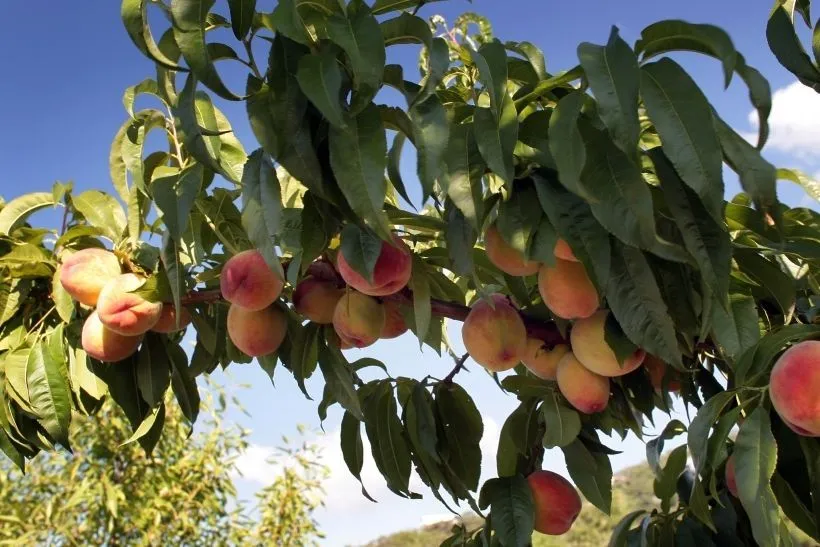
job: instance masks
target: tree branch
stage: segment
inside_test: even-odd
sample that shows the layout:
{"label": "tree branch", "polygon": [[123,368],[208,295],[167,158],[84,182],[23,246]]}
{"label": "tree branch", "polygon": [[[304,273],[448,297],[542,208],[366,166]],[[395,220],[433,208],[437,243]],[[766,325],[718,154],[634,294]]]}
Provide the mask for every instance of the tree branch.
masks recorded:
{"label": "tree branch", "polygon": [[455,361],[455,366],[447,375],[442,381],[447,384],[452,383],[455,376],[458,372],[464,368],[464,364],[469,357],[469,353],[466,353],[460,357],[456,357],[451,351],[451,354]]}

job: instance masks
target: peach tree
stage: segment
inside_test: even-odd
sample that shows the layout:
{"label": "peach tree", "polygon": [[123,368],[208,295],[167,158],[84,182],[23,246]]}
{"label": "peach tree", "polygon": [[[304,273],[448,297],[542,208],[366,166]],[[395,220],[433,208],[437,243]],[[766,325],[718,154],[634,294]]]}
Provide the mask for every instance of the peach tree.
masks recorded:
{"label": "peach tree", "polygon": [[[528,545],[533,531],[562,535],[579,515],[582,496],[604,513],[611,508],[612,466],[599,434],[642,437],[644,423],[679,398],[693,417],[688,426],[674,419],[646,447],[659,506],[635,509],[613,530],[612,545],[789,545],[791,524],[820,540],[820,326],[816,325],[820,300],[820,216],[809,208],[784,206],[776,196],[777,179],[793,180],[817,197],[819,187],[799,171],[778,169],[762,157],[771,102],[770,86],[718,27],[675,20],[654,23],[631,45],[615,29],[598,44],[579,44],[577,66],[552,74],[536,45],[496,39],[486,19],[468,13],[451,22],[420,16],[425,0],[279,0],[273,7],[250,0],[122,0],[122,21],[134,45],[156,64],[156,75],[125,90],[127,118],[114,138],[109,157],[114,192],[74,192],[69,184],[13,198],[0,211],[0,449],[21,468],[40,451],[69,447],[68,430],[74,414],[95,413],[106,396],[122,407],[134,431],[131,439],[150,452],[162,435],[168,389],[191,424],[199,413],[198,376],[253,359],[271,375],[280,362],[303,390],[306,378],[320,374],[325,384],[318,415],[335,405],[342,407],[341,440],[345,463],[358,479],[365,457],[372,457],[391,491],[406,498],[420,497],[408,484],[413,471],[442,504],[471,508],[486,520],[477,531],[456,527],[447,545]],[[756,143],[751,144],[727,124],[676,58],[677,52],[695,52],[721,65],[726,84],[741,79],[760,120]],[[457,376],[470,358],[520,404],[502,426],[496,460],[497,476],[480,486],[482,416]],[[433,352],[452,354],[455,367],[439,377],[393,377],[387,364],[368,358],[350,362],[343,351],[409,331]],[[768,44],[780,62],[805,84],[820,90],[819,42],[814,39],[814,62],[798,40],[794,14],[810,24],[809,0],[778,0],[767,25]],[[258,145],[249,155],[213,99],[243,102]],[[574,484],[541,467],[545,449],[562,449]],[[31,226],[28,215],[55,205],[64,209],[59,230]],[[446,320],[461,321],[466,355],[455,355],[446,336]],[[405,43],[419,48],[418,73],[390,60]],[[736,174],[744,191],[725,202],[724,163]],[[218,67],[234,62],[247,77],[230,82]],[[681,434],[688,442],[661,458],[665,442]],[[235,44],[214,41],[210,31],[231,28]],[[133,111],[136,96],[152,95],[156,107]],[[151,133],[161,134],[168,147],[151,151]],[[170,24],[161,34],[148,22],[163,15]],[[362,380],[364,367],[377,367],[376,380]],[[196,343],[188,353],[180,343],[186,335]],[[364,455],[362,435],[368,436],[372,454]],[[413,181],[401,166],[414,162]]]}

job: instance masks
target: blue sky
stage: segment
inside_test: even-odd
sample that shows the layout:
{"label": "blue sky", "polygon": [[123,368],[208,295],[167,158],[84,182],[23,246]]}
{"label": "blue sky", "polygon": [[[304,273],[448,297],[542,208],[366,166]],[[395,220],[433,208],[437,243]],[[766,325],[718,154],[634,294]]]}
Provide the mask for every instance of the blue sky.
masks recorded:
{"label": "blue sky", "polygon": [[[76,3],[14,2],[4,6],[5,29],[0,35],[3,75],[0,87],[0,194],[7,200],[26,192],[48,189],[55,180],[74,180],[77,188],[111,190],[107,159],[111,139],[126,117],[121,101],[123,89],[154,74],[153,65],[139,54],[125,33],[119,19],[119,2],[97,0],[78,8]],[[611,25],[617,25],[627,42],[634,43],[643,27],[659,19],[678,18],[720,25],[729,32],[738,50],[769,79],[776,94],[771,143],[765,154],[779,166],[796,166],[816,175],[820,168],[812,153],[820,144],[820,130],[813,127],[820,118],[820,103],[812,92],[800,88],[767,50],[764,35],[770,0],[690,0],[686,2],[649,0],[565,2],[541,0],[453,0],[424,8],[422,15],[443,14],[449,21],[464,11],[476,11],[489,17],[499,39],[531,41],[544,50],[551,73],[576,65],[575,48],[580,41],[605,42]],[[357,482],[348,476],[336,444],[340,413],[334,408],[325,424],[326,436],[316,438],[326,449],[326,462],[332,468],[326,509],[317,514],[330,546],[361,542],[398,529],[417,526],[423,517],[447,512],[429,494],[421,501],[400,500],[389,494],[371,464],[366,465],[364,476],[369,491],[380,501],[375,505],[361,497]],[[260,484],[270,481],[277,471],[263,462],[284,434],[293,436],[296,421],[318,430],[317,401],[306,401],[285,369],[278,370],[275,389],[256,364],[231,366],[228,374],[216,373],[217,379],[239,393],[249,416],[237,411],[230,417],[251,430],[252,447],[240,461],[246,477],[236,480],[242,496],[250,496]],[[754,132],[746,90],[738,80],[723,92],[718,62],[689,55],[678,56],[695,77],[722,116],[739,131]],[[485,418],[485,479],[494,473],[494,449],[500,425],[514,405],[475,364],[457,378],[473,396]],[[443,375],[453,364],[427,349],[420,353],[415,339],[405,336],[370,349],[349,352],[351,360],[367,354],[385,361],[394,375]],[[233,123],[235,132],[249,152],[257,147],[241,105],[216,101]],[[612,459],[616,469],[644,460],[644,445],[634,437],[623,443],[611,439],[608,444],[625,452]],[[781,198],[788,203],[814,206],[797,187],[781,182]],[[562,454],[558,450],[548,453],[544,467],[566,473]],[[409,47],[390,59],[414,66],[416,51]],[[225,79],[243,86],[244,78],[236,68],[228,68]],[[309,392],[317,399],[321,397],[321,379],[308,381]],[[456,348],[461,349],[458,325],[452,325],[449,332]],[[738,189],[734,177],[727,174],[727,193]],[[274,2],[259,0],[260,8],[270,10]],[[52,213],[41,214],[43,222],[54,222]],[[219,1],[218,10],[227,12],[226,2]],[[227,34],[213,38],[230,42]]]}

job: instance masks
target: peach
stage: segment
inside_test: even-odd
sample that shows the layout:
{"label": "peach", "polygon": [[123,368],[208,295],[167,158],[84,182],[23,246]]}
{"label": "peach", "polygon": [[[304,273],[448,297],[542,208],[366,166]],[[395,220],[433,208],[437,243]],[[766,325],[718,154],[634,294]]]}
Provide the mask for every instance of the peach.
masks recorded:
{"label": "peach", "polygon": [[550,380],[556,380],[557,367],[560,360],[570,349],[568,345],[560,344],[551,349],[547,348],[542,340],[534,338],[529,338],[527,342],[527,350],[525,354],[522,358],[522,362],[530,372],[541,379]]}
{"label": "peach", "polygon": [[623,364],[619,363],[613,351],[605,340],[605,325],[609,311],[602,310],[589,317],[575,322],[570,335],[572,350],[582,365],[591,371],[603,376],[610,377],[622,376],[638,368],[642,363],[646,355],[645,350],[639,349],[629,356]]}
{"label": "peach", "polygon": [[90,248],[81,250],[67,257],[62,263],[59,276],[60,282],[63,287],[70,296],[79,302],[88,306],[96,306],[99,295],[106,283],[121,274],[121,267],[115,254],[107,250],[96,248]]}
{"label": "peach", "polygon": [[578,262],[578,260],[568,243],[563,239],[558,239],[556,242],[553,253],[555,257],[562,260],[574,262]]}
{"label": "peach", "polygon": [[354,270],[348,263],[342,253],[338,253],[337,264],[338,271],[346,283],[363,294],[373,296],[385,296],[396,293],[406,286],[412,275],[412,258],[410,250],[401,238],[393,234],[393,244],[382,242],[381,250],[373,271],[372,281],[367,279]]}
{"label": "peach", "polygon": [[726,462],[725,469],[725,481],[727,488],[731,494],[737,498],[738,496],[737,483],[736,481],[734,455],[730,455]]}
{"label": "peach", "polygon": [[161,315],[163,306],[161,302],[151,302],[136,293],[131,292],[141,287],[146,279],[133,273],[128,273],[120,275],[108,282],[100,293],[97,304],[97,310],[100,320],[107,328],[125,336],[136,336],[144,333],[153,327],[158,321]]}
{"label": "peach", "polygon": [[293,292],[292,301],[296,312],[317,324],[331,324],[336,305],[344,293],[344,289],[340,288],[333,282],[314,278],[309,276],[299,282]]}
{"label": "peach", "polygon": [[556,378],[559,389],[564,396],[572,406],[582,413],[591,414],[602,411],[606,408],[610,394],[610,388],[609,379],[586,369],[571,351],[559,360]]}
{"label": "peach", "polygon": [[386,300],[383,304],[385,311],[385,323],[379,337],[381,339],[390,339],[398,337],[407,331],[408,327],[402,314],[400,309],[400,305],[396,302],[391,300]]}
{"label": "peach", "polygon": [[555,266],[544,265],[540,268],[538,278],[538,288],[545,304],[556,316],[565,319],[576,319],[589,317],[599,308],[599,299],[598,294],[587,273],[582,263],[563,260],[557,257]]}
{"label": "peach", "polygon": [[248,310],[256,311],[264,309],[271,305],[279,296],[283,288],[283,281],[265,261],[261,253],[257,250],[246,250],[233,256],[225,263],[220,276],[220,289],[225,300]]}
{"label": "peach", "polygon": [[488,259],[500,270],[512,276],[524,276],[533,275],[538,272],[539,264],[540,263],[526,260],[522,254],[511,246],[505,241],[496,227],[493,225],[486,230],[485,237],[485,248]]}
{"label": "peach", "polygon": [[227,329],[230,339],[237,348],[248,356],[255,357],[263,356],[276,352],[282,343],[287,333],[287,321],[285,313],[279,308],[272,306],[259,310],[249,310],[237,305],[231,305],[228,312],[227,321]]}
{"label": "peach", "polygon": [[566,479],[560,475],[551,471],[539,470],[530,474],[527,478],[533,496],[535,524],[534,529],[541,533],[551,535],[561,535],[569,531],[580,512],[582,504],[580,496],[574,486]]}
{"label": "peach", "polygon": [[81,337],[82,347],[89,356],[103,362],[115,362],[123,360],[135,353],[142,340],[142,336],[124,336],[105,327],[100,320],[98,312],[94,310],[84,322]]}
{"label": "peach", "polygon": [[527,353],[527,335],[525,326],[519,312],[504,295],[495,294],[490,297],[494,307],[483,298],[475,302],[463,324],[462,333],[463,342],[470,356],[478,363],[490,371],[497,372],[508,370],[516,366]]}
{"label": "peach", "polygon": [[341,298],[334,309],[333,325],[342,342],[346,342],[354,347],[361,348],[373,344],[379,337],[385,323],[385,308],[376,299],[356,291],[349,290]]}
{"label": "peach", "polygon": [[667,364],[656,356],[647,354],[643,364],[649,376],[650,381],[655,391],[659,392],[663,390],[664,386],[664,380],[666,380],[666,390],[670,392],[680,392],[681,385],[677,371],[668,367]]}
{"label": "peach", "polygon": [[177,315],[173,304],[164,304],[162,310],[159,320],[150,330],[154,332],[163,333],[172,333],[184,329],[191,322],[192,318],[190,313],[186,308],[182,307],[181,309],[179,326],[177,327],[176,319]]}
{"label": "peach", "polygon": [[773,406],[782,419],[790,428],[801,436],[820,437],[820,341],[809,340],[798,343],[789,348],[776,362],[771,372],[769,390]]}

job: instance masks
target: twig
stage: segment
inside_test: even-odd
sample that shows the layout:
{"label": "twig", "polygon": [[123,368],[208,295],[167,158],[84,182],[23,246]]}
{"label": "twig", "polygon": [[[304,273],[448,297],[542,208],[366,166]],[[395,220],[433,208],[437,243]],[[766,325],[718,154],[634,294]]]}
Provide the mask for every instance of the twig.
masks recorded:
{"label": "twig", "polygon": [[460,357],[456,358],[454,354],[451,353],[456,363],[454,367],[441,382],[448,384],[452,383],[455,376],[460,370],[464,369],[464,364],[469,357],[469,353],[466,353]]}

